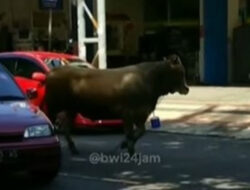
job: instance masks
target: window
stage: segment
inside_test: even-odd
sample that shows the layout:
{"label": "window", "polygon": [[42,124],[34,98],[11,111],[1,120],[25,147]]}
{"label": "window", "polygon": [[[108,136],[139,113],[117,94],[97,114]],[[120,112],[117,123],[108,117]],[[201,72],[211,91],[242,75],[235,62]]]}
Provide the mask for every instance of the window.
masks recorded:
{"label": "window", "polygon": [[241,22],[245,23],[243,22],[248,22],[249,24],[250,20],[250,1],[245,1],[245,3],[246,4],[240,5],[244,7],[242,8],[243,9],[239,8],[239,14],[241,21]]}
{"label": "window", "polygon": [[24,59],[18,59],[17,61],[17,65],[15,73],[16,76],[19,76],[27,78],[31,78],[33,73],[36,72],[43,72],[43,70],[34,62]]}
{"label": "window", "polygon": [[145,0],[145,8],[144,6],[145,12],[144,17],[145,21],[151,22],[156,21],[162,21],[167,20],[168,16],[168,1],[166,0]]}
{"label": "window", "polygon": [[15,74],[16,66],[17,68],[17,63],[16,59],[10,58],[3,58],[5,59],[0,59],[0,64],[2,65],[7,69],[8,69],[9,72],[13,75]]}
{"label": "window", "polygon": [[117,54],[121,53],[121,52],[123,48],[123,23],[117,24],[119,23],[114,24],[114,23],[112,24],[108,24],[107,27],[107,49],[109,54]]}
{"label": "window", "polygon": [[17,76],[28,78],[31,78],[33,73],[36,72],[44,72],[41,67],[40,67],[34,62],[30,61],[26,59],[14,58],[3,58],[5,59],[0,59],[0,64],[4,65],[9,71],[12,75]]}
{"label": "window", "polygon": [[190,20],[197,19],[198,21],[199,15],[199,0],[172,0],[170,1],[171,11],[171,20]]}
{"label": "window", "polygon": [[146,22],[155,22],[168,21],[172,22],[178,20],[198,20],[199,18],[199,0],[145,0],[144,11],[144,18]]}
{"label": "window", "polygon": [[63,64],[60,59],[49,59],[45,60],[45,61],[50,69],[51,69],[62,66]]}
{"label": "window", "polygon": [[16,99],[24,99],[24,97],[20,90],[15,83],[11,77],[6,73],[4,68],[0,66],[0,100],[4,98],[4,100],[12,100],[13,98]]}

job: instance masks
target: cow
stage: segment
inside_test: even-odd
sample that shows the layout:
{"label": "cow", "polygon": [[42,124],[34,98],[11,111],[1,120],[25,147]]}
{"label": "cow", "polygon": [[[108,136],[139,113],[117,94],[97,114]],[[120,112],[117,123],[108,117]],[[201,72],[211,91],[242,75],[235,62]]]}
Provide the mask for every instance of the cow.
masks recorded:
{"label": "cow", "polygon": [[135,145],[137,141],[145,132],[145,122],[156,106],[159,97],[177,92],[184,95],[188,94],[189,90],[185,78],[185,70],[178,55],[171,55],[161,61],[139,63],[135,65],[122,67],[113,69],[81,69],[74,67],[62,67],[52,70],[48,75],[46,81],[46,94],[45,98],[49,111],[48,115],[52,122],[54,122],[58,113],[62,112],[66,113],[67,118],[64,122],[65,136],[70,149],[73,154],[78,152],[70,136],[70,129],[73,124],[73,120],[78,112],[91,119],[111,119],[119,118],[123,120],[125,137],[120,146],[127,149],[131,156],[135,153]]}

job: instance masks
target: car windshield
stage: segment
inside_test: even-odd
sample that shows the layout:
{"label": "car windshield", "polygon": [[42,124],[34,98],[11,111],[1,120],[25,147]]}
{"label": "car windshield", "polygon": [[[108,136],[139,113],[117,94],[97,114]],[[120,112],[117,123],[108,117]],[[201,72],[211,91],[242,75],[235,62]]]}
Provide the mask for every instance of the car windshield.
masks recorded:
{"label": "car windshield", "polygon": [[50,69],[51,69],[62,66],[63,64],[60,59],[45,59],[44,61],[48,66]]}
{"label": "car windshield", "polygon": [[68,59],[64,61],[66,62],[65,63],[70,66],[78,66],[82,67],[89,68],[89,64],[84,61],[80,59]]}
{"label": "car windshield", "polygon": [[48,66],[52,69],[58,67],[67,65],[70,66],[76,66],[86,68],[92,68],[92,66],[84,61],[80,59],[46,59],[45,61]]}
{"label": "car windshield", "polygon": [[19,88],[18,88],[16,84],[6,71],[0,65],[0,101],[17,100],[24,100],[25,98],[23,94]]}

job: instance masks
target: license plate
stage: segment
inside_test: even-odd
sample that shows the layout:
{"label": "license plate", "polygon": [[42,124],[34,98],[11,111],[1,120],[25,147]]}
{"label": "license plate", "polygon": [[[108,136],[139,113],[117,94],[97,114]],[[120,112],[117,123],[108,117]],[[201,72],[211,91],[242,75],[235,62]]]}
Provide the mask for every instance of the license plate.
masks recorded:
{"label": "license plate", "polygon": [[0,150],[0,163],[4,161],[9,161],[14,160],[18,158],[18,154],[16,150]]}

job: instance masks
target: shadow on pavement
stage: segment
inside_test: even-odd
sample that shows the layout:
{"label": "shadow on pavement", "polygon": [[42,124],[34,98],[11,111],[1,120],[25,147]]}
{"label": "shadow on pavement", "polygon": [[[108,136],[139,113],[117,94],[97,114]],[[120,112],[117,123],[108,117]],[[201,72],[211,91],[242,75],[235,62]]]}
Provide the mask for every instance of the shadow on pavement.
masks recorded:
{"label": "shadow on pavement", "polygon": [[[126,152],[115,149],[122,139],[123,135],[117,134],[93,135],[78,135],[73,137],[80,152],[80,156],[71,156],[67,147],[63,145],[63,165],[59,175],[53,183],[49,185],[35,183],[26,176],[22,175],[12,177],[7,180],[1,177],[4,182],[3,184],[8,186],[7,190],[16,187],[23,189],[30,189],[55,190],[68,189],[81,190],[88,185],[93,189],[111,189],[134,190],[165,190],[174,189],[193,190],[202,189],[206,190],[219,189],[250,189],[249,177],[250,165],[249,167],[250,153],[249,148],[250,142],[246,141],[238,141],[226,138],[190,136],[148,132],[138,143],[136,147],[139,158],[135,157],[131,160],[126,156]],[[64,139],[61,144],[65,144]],[[98,156],[94,159],[93,155]]]}

